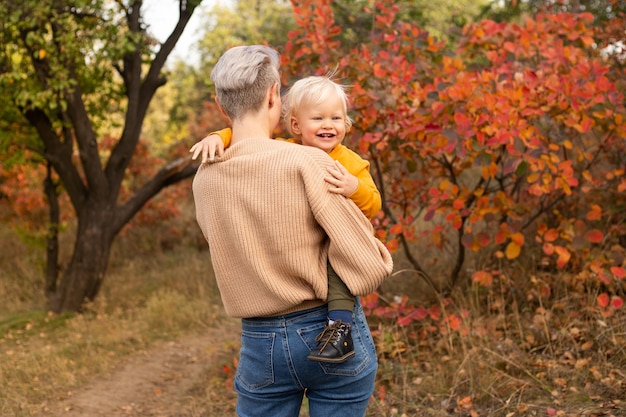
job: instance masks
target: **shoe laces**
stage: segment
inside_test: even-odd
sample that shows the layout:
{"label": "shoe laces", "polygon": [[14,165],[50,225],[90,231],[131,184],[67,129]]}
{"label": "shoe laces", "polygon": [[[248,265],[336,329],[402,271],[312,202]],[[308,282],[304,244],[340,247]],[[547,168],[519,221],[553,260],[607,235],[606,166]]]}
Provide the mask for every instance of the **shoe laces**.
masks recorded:
{"label": "shoe laces", "polygon": [[319,351],[323,351],[329,343],[333,343],[337,341],[346,330],[347,326],[346,324],[340,320],[336,320],[332,325],[325,326],[322,332],[317,335],[315,339],[318,343],[324,342]]}

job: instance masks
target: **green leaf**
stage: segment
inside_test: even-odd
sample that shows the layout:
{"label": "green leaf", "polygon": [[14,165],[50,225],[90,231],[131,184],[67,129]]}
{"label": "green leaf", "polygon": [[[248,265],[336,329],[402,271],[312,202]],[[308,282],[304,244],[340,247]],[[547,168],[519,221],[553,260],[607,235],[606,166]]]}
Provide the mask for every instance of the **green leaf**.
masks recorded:
{"label": "green leaf", "polygon": [[515,175],[519,177],[525,175],[528,170],[528,163],[524,160],[522,160],[518,165],[515,171]]}

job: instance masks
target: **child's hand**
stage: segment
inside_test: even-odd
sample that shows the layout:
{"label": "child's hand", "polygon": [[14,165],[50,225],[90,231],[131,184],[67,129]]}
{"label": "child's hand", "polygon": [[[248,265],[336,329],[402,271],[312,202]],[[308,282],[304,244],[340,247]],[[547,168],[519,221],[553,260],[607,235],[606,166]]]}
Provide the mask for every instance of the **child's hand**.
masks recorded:
{"label": "child's hand", "polygon": [[189,152],[193,152],[192,159],[193,161],[197,158],[199,154],[202,154],[201,162],[204,163],[208,160],[213,160],[216,154],[219,158],[223,155],[224,151],[224,145],[222,140],[220,136],[216,134],[211,134],[195,144],[190,148]]}
{"label": "child's hand", "polygon": [[341,194],[348,198],[351,195],[357,190],[359,183],[358,178],[348,172],[344,166],[336,160],[335,162],[335,166],[327,169],[327,170],[330,175],[324,178],[331,186],[329,189],[330,192]]}

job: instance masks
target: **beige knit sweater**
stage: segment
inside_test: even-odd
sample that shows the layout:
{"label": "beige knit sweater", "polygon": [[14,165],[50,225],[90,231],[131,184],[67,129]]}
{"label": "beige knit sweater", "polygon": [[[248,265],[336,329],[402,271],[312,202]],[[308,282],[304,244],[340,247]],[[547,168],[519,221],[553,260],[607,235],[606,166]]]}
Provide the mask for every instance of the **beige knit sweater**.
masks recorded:
{"label": "beige knit sweater", "polygon": [[371,224],[354,203],[341,195],[330,193],[324,178],[327,166],[332,166],[333,161],[326,153],[313,147],[299,146],[269,139],[246,139],[231,146],[217,162],[203,164],[198,170],[193,182],[197,221],[209,245],[212,263],[225,309],[230,316],[242,318],[272,316],[301,310],[323,304],[327,294],[327,259],[354,295],[364,295],[373,292],[391,272],[393,267],[391,256],[384,245],[374,237]]}

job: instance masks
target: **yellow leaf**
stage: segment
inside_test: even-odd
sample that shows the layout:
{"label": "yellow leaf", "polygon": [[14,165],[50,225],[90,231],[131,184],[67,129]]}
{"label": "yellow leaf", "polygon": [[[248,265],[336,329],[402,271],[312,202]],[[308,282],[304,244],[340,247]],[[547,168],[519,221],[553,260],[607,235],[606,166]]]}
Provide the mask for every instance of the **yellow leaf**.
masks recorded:
{"label": "yellow leaf", "polygon": [[11,59],[14,65],[19,65],[22,61],[22,56],[20,53],[16,52],[15,52],[11,55]]}
{"label": "yellow leaf", "polygon": [[517,258],[521,251],[521,246],[514,242],[510,242],[507,246],[505,252],[507,259],[511,260]]}

